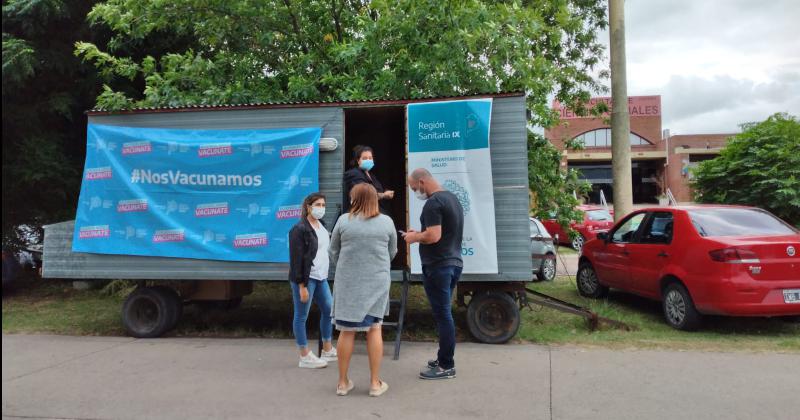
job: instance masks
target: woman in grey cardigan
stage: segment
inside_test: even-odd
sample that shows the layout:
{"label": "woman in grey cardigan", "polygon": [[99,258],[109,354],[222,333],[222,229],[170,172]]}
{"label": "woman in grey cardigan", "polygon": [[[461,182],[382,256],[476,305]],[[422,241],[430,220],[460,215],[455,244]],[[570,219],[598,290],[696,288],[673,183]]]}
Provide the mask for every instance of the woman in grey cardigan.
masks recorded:
{"label": "woman in grey cardigan", "polygon": [[383,347],[381,326],[384,315],[388,314],[390,281],[390,263],[397,252],[397,237],[393,221],[379,212],[377,191],[371,184],[364,183],[354,186],[350,193],[351,203],[350,213],[342,214],[333,229],[330,246],[330,262],[335,265],[334,292],[332,315],[336,328],[340,331],[338,342],[339,381],[337,387],[337,395],[347,395],[354,385],[347,375],[353,350],[356,331],[367,332],[367,346],[371,377],[370,396],[379,396],[386,392],[388,385],[379,378]]}

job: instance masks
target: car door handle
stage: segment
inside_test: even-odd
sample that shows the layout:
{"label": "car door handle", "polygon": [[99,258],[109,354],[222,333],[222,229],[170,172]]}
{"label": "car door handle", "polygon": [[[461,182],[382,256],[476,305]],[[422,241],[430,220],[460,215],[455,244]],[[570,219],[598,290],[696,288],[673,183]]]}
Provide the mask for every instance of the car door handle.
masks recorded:
{"label": "car door handle", "polygon": [[658,254],[656,255],[659,257],[667,257],[670,255],[663,251],[662,251]]}
{"label": "car door handle", "polygon": [[621,253],[624,255],[628,255],[631,253],[625,249],[623,249]]}

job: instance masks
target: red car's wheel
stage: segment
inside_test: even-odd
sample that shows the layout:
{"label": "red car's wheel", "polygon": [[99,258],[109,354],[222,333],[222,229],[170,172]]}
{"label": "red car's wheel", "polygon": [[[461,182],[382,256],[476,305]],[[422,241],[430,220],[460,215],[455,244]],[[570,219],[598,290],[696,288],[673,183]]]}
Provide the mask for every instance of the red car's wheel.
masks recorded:
{"label": "red car's wheel", "polygon": [[679,283],[675,282],[666,286],[663,293],[662,302],[663,309],[666,322],[672,327],[680,330],[689,331],[697,329],[701,322],[701,315],[696,309],[687,289]]}
{"label": "red car's wheel", "polygon": [[574,249],[579,253],[581,253],[582,248],[584,243],[585,243],[585,239],[582,235],[578,234],[572,241],[571,244],[573,248]]}
{"label": "red car's wheel", "polygon": [[583,262],[580,266],[576,277],[577,283],[577,287],[579,294],[585,297],[596,298],[600,298],[604,297],[608,294],[609,288],[601,284],[591,263],[587,262]]}

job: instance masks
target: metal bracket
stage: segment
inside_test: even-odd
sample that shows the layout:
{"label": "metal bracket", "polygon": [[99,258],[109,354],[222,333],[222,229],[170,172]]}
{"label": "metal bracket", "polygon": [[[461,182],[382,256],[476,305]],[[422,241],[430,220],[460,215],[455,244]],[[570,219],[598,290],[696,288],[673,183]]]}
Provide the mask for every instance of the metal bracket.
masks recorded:
{"label": "metal bracket", "polygon": [[530,296],[527,297],[525,304],[530,308],[530,302],[539,305],[575,315],[584,317],[587,321],[591,331],[596,330],[602,323],[613,327],[627,331],[633,331],[635,328],[625,323],[607,318],[601,317],[594,312],[586,308],[549,296],[526,287],[525,290]]}

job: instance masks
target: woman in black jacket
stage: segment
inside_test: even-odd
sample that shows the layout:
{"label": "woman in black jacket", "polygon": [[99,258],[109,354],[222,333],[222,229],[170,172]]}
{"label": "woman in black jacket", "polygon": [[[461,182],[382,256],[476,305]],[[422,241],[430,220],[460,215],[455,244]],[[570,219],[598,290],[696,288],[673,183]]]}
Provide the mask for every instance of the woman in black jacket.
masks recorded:
{"label": "woman in black jacket", "polygon": [[362,183],[369,183],[378,191],[379,205],[381,213],[391,216],[388,200],[394,199],[394,190],[385,190],[380,181],[370,171],[374,167],[373,150],[367,146],[359,145],[353,148],[353,158],[351,161],[352,168],[345,172],[343,180],[344,189],[342,213],[348,213],[350,208],[350,192],[355,185]]}
{"label": "woman in black jacket", "polygon": [[[300,355],[299,368],[319,368],[326,367],[328,362],[337,360],[337,351],[332,345],[332,324],[331,317],[332,297],[328,281],[329,260],[328,251],[331,236],[321,222],[325,212],[325,196],[320,193],[312,193],[303,200],[301,220],[290,230],[289,237],[290,261],[289,278],[292,290],[294,311],[293,320],[293,330]],[[318,305],[321,313],[320,330],[323,342],[323,350],[320,358],[308,349],[306,330],[306,323],[312,301]]]}

